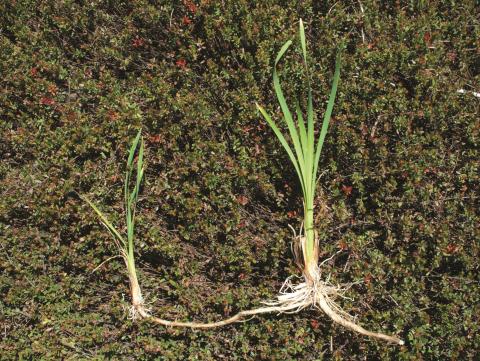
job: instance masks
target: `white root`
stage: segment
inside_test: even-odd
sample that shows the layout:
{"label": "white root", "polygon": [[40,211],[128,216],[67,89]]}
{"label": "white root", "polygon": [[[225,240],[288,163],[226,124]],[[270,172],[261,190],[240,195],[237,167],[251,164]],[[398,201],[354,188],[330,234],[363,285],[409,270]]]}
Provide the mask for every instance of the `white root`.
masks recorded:
{"label": "white root", "polygon": [[[288,278],[282,287],[276,301],[266,303],[272,306],[292,308],[297,312],[307,307],[311,307],[322,310],[326,314],[335,322],[355,332],[371,337],[380,339],[400,345],[404,345],[404,341],[394,336],[368,331],[354,322],[355,318],[343,310],[334,300],[338,297],[345,297],[344,293],[351,287],[351,283],[345,286],[333,286],[328,281],[324,282],[318,278],[311,282],[303,282],[295,285],[291,283],[290,278]],[[321,272],[317,271],[314,275],[318,276]]]}
{"label": "white root", "polygon": [[140,287],[136,274],[129,273],[130,285],[132,296],[132,306],[130,309],[130,318],[135,319],[140,317],[158,324],[169,327],[181,327],[205,329],[220,327],[237,322],[241,322],[260,314],[271,313],[296,313],[308,307],[312,307],[321,310],[335,322],[353,331],[369,337],[377,338],[394,344],[403,345],[404,341],[396,337],[369,331],[360,326],[354,322],[354,317],[343,310],[334,300],[338,297],[345,297],[344,294],[351,284],[343,286],[335,286],[326,281],[320,279],[321,270],[317,267],[309,271],[309,276],[305,277],[305,281],[295,284],[291,281],[293,277],[289,277],[283,284],[275,301],[263,302],[266,306],[250,310],[242,311],[231,317],[220,321],[207,323],[187,322],[170,321],[153,316],[145,306]]}

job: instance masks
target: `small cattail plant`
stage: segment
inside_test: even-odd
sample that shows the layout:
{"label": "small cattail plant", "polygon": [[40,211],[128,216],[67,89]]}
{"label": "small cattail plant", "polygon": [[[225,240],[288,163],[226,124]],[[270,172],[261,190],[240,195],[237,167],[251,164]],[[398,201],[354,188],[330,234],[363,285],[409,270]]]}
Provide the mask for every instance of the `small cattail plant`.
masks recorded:
{"label": "small cattail plant", "polygon": [[[143,158],[144,152],[144,143],[139,130],[130,148],[127,164],[127,168],[125,176],[124,193],[125,222],[126,226],[126,237],[122,236],[121,231],[117,230],[97,206],[84,196],[82,197],[92,208],[97,214],[102,222],[112,235],[118,250],[126,265],[129,278],[132,297],[132,306],[130,310],[133,319],[136,315],[138,306],[144,304],[140,288],[136,271],[134,253],[134,240],[135,216],[136,206],[140,189],[141,182],[144,174]],[[134,165],[134,159],[139,143],[140,145],[136,161],[136,168]],[[136,169],[135,179],[132,179]],[[133,189],[131,189],[131,183],[133,183]]]}
{"label": "small cattail plant", "polygon": [[[293,149],[277,125],[263,108],[257,103],[257,107],[287,153],[299,179],[303,195],[303,206],[304,210],[303,231],[295,239],[295,255],[297,263],[302,265],[303,281],[297,284],[293,284],[290,277],[285,281],[276,300],[262,303],[266,306],[240,312],[227,319],[211,323],[181,322],[167,320],[152,316],[145,306],[135,268],[134,247],[135,210],[144,170],[143,165],[144,144],[139,131],[132,145],[128,157],[124,191],[125,195],[126,237],[121,234],[92,202],[84,198],[98,215],[103,223],[112,234],[121,255],[126,263],[129,278],[132,299],[131,316],[134,318],[138,316],[164,326],[199,328],[212,328],[227,325],[258,314],[274,312],[297,312],[307,307],[319,308],[335,322],[355,332],[401,345],[403,341],[396,337],[368,331],[354,322],[353,318],[335,302],[336,297],[341,297],[349,286],[337,286],[322,278],[322,263],[319,265],[319,244],[314,222],[314,201],[318,180],[319,160],[332,112],[340,76],[341,48],[337,55],[333,80],[327,107],[318,139],[315,141],[315,116],[310,82],[307,83],[308,87],[306,121],[298,102],[295,109],[296,123],[288,106],[281,87],[277,69],[277,65],[293,42],[289,40],[283,46],[276,57],[273,78],[274,87],[290,137]],[[308,68],[305,33],[301,19],[299,29],[301,51],[306,72],[308,77]],[[134,167],[137,174],[133,180]],[[138,153],[135,167],[135,153]],[[134,184],[130,191],[130,183]]]}

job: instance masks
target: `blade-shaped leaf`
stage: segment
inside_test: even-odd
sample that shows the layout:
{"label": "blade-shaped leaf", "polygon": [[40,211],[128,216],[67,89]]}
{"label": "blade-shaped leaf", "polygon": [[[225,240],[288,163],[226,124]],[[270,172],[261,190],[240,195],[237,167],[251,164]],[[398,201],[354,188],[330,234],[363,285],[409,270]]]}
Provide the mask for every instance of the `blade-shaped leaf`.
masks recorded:
{"label": "blade-shaped leaf", "polygon": [[305,185],[304,185],[302,173],[295,156],[293,152],[288,143],[279,129],[275,123],[264,109],[260,105],[256,103],[257,107],[267,122],[274,132],[281,144],[284,148],[288,155],[295,169],[300,180],[301,185],[303,192],[305,189]]}
{"label": "blade-shaped leaf", "polygon": [[284,54],[288,49],[292,43],[291,39],[290,41],[289,39],[282,47],[277,55],[275,62],[275,66],[283,56]]}
{"label": "blade-shaped leaf", "polygon": [[307,145],[307,134],[306,130],[303,116],[298,100],[296,102],[296,111],[298,124],[299,128],[300,138],[302,148],[304,156],[305,159],[306,157],[306,152],[308,148]]}
{"label": "blade-shaped leaf", "polygon": [[310,185],[315,177],[314,172],[314,114],[313,109],[312,94],[310,80],[308,80],[308,93],[307,116],[307,148],[306,152],[307,156],[305,158],[306,167],[308,170],[308,178],[306,181],[309,185],[309,192],[312,198],[314,195],[314,187],[310,187]]}
{"label": "blade-shaped leaf", "polygon": [[144,142],[142,138],[140,148],[138,155],[137,166],[136,186],[135,201],[136,202],[138,198],[138,194],[140,189],[140,184],[142,180],[143,174],[143,166],[144,146]]}
{"label": "blade-shaped leaf", "polygon": [[[298,162],[298,165],[303,175],[305,173],[303,151],[300,142],[298,132],[294,123],[292,116],[285,99],[280,83],[278,75],[276,68],[279,61],[283,55],[290,45],[292,41],[288,40],[284,45],[277,56],[275,63],[273,75],[274,88],[288,128],[291,137]],[[305,179],[302,179],[302,182],[305,182]]]}
{"label": "blade-shaped leaf", "polygon": [[300,19],[299,25],[300,39],[303,55],[303,56],[305,63],[307,63],[306,46],[305,34],[304,27],[302,19]]}
{"label": "blade-shaped leaf", "polygon": [[316,183],[319,179],[315,179],[317,175],[318,167],[319,160],[324,141],[328,128],[335,100],[338,84],[340,76],[341,58],[341,54],[344,46],[341,46],[337,54],[336,58],[335,71],[333,79],[332,86],[327,107],[324,117],[321,131],[317,145],[314,164],[314,177],[312,181]]}
{"label": "blade-shaped leaf", "polygon": [[94,203],[93,203],[85,196],[80,196],[85,202],[89,204],[91,208],[95,211],[101,220],[102,222],[108,229],[110,231],[121,241],[125,247],[126,243],[122,236],[120,234],[116,229],[109,221],[103,213],[96,207]]}
{"label": "blade-shaped leaf", "polygon": [[134,232],[133,234],[134,228],[134,223],[132,215],[132,209],[127,209],[127,238],[129,242],[129,246],[132,240],[133,242],[133,238]]}
{"label": "blade-shaped leaf", "polygon": [[141,129],[140,129],[137,134],[130,148],[129,152],[129,156],[127,162],[127,169],[129,169],[132,167],[134,155],[141,135]]}

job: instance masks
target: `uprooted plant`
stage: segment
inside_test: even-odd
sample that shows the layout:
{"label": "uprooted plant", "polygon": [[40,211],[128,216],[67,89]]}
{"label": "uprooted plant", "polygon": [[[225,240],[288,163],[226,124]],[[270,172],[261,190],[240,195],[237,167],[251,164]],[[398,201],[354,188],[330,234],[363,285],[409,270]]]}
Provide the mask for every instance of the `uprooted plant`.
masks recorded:
{"label": "uprooted plant", "polygon": [[[126,240],[91,201],[85,199],[98,215],[103,223],[112,234],[121,255],[126,263],[129,278],[132,299],[131,316],[144,318],[164,326],[199,328],[212,328],[226,325],[254,315],[273,312],[297,312],[307,307],[311,307],[322,310],[335,322],[355,332],[401,345],[403,341],[396,337],[369,331],[355,323],[352,316],[343,310],[335,301],[337,297],[342,297],[349,285],[334,285],[322,277],[322,264],[319,264],[319,242],[314,226],[314,206],[315,192],[318,181],[317,175],[320,156],[333,108],[340,76],[341,49],[337,55],[333,80],[329,99],[318,139],[315,145],[315,118],[310,81],[307,82],[308,90],[306,121],[298,102],[295,110],[297,123],[296,124],[284,97],[277,71],[277,65],[292,43],[290,39],[283,46],[276,57],[273,75],[274,88],[293,144],[293,150],[276,124],[262,107],[257,103],[257,107],[275,134],[288,155],[298,176],[303,194],[304,217],[303,226],[304,231],[295,237],[294,250],[296,262],[302,265],[303,281],[295,285],[290,277],[285,281],[276,300],[262,303],[266,306],[240,312],[227,319],[210,323],[184,322],[171,321],[155,317],[146,309],[135,268],[134,251],[134,233],[136,204],[143,174],[143,162],[144,144],[139,131],[132,145],[128,157],[124,191],[127,234]],[[303,62],[308,78],[308,67],[305,34],[301,19],[299,29]],[[133,180],[135,156],[140,143],[136,164],[136,176]],[[130,183],[133,183],[133,190],[130,190]]]}

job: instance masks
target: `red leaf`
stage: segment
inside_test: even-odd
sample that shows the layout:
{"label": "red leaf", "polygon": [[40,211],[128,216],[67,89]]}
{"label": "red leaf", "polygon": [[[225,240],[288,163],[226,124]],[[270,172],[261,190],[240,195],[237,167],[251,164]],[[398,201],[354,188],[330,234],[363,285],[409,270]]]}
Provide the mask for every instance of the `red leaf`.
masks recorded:
{"label": "red leaf", "polygon": [[245,196],[244,195],[240,195],[236,197],[237,202],[243,206],[244,206],[249,203],[249,199]]}
{"label": "red leaf", "polygon": [[451,244],[448,244],[445,250],[446,253],[448,254],[452,254],[456,253],[458,247],[454,244],[450,243]]}
{"label": "red leaf", "polygon": [[43,97],[40,99],[40,103],[43,105],[53,105],[55,104],[55,100],[51,98],[47,97]]}
{"label": "red leaf", "polygon": [[145,44],[145,40],[142,38],[137,37],[133,40],[132,41],[132,46],[136,48],[141,47]]}
{"label": "red leaf", "polygon": [[188,0],[184,0],[183,2],[187,9],[192,13],[196,13],[197,9],[197,6],[192,2],[194,1]]}
{"label": "red leaf", "polygon": [[287,214],[288,218],[295,218],[297,214],[297,212],[295,211],[288,211]]}
{"label": "red leaf", "polygon": [[426,32],[424,35],[424,40],[428,47],[429,46],[431,45],[431,36],[430,32]]}
{"label": "red leaf", "polygon": [[352,193],[353,187],[351,186],[342,185],[342,192],[347,196],[348,196]]}
{"label": "red leaf", "polygon": [[115,121],[120,118],[120,114],[118,112],[111,110],[110,110],[107,112],[107,116],[110,121]]}
{"label": "red leaf", "polygon": [[187,17],[188,16],[183,16],[182,21],[183,25],[187,25],[191,24],[192,20]]}
{"label": "red leaf", "polygon": [[180,69],[184,69],[186,66],[186,60],[184,59],[178,59],[176,62],[177,67],[182,68]]}
{"label": "red leaf", "polygon": [[150,143],[160,143],[162,139],[163,138],[159,135],[151,135],[153,136],[149,136],[148,139]]}

